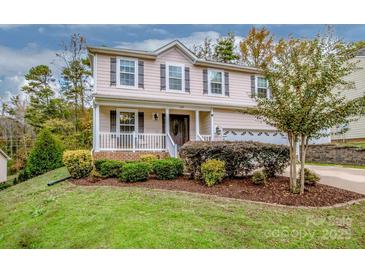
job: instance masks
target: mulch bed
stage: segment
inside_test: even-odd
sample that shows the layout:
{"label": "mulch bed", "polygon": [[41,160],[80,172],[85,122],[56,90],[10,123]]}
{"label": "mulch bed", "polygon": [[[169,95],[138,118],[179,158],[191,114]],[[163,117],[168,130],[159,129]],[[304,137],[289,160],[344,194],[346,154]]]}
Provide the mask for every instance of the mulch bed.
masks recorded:
{"label": "mulch bed", "polygon": [[266,185],[254,185],[249,177],[233,179],[225,179],[222,183],[212,187],[208,187],[199,182],[181,177],[175,180],[164,180],[150,179],[146,182],[128,183],[121,182],[117,179],[97,179],[89,178],[74,180],[70,181],[76,185],[89,186],[107,186],[130,187],[141,187],[153,189],[162,189],[178,191],[183,191],[207,194],[238,199],[264,202],[269,203],[296,206],[307,206],[316,207],[327,206],[359,199],[365,197],[364,195],[321,184],[314,186],[306,186],[304,195],[298,195],[290,193],[289,188],[289,178],[285,177],[278,177],[270,179]]}

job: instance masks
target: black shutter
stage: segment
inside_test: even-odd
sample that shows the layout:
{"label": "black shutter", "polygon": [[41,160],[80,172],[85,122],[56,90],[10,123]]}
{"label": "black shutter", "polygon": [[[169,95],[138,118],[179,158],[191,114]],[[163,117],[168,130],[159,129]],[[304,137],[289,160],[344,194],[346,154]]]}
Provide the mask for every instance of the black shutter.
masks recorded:
{"label": "black shutter", "polygon": [[255,88],[255,75],[251,75],[251,96],[253,99],[256,95]]}
{"label": "black shutter", "polygon": [[139,60],[138,63],[138,87],[140,88],[144,88],[144,61]]}
{"label": "black shutter", "polygon": [[138,132],[140,133],[144,133],[144,112],[138,112]]}
{"label": "black shutter", "polygon": [[208,94],[208,73],[207,69],[203,69],[203,94]]}
{"label": "black shutter", "polygon": [[117,58],[114,57],[110,58],[110,85],[114,85],[115,87],[116,83],[116,59]]}
{"label": "black shutter", "polygon": [[185,67],[185,92],[190,92],[190,69],[189,67]]}
{"label": "black shutter", "polygon": [[225,90],[225,96],[229,96],[229,74],[228,72],[224,72]]}
{"label": "black shutter", "polygon": [[166,90],[166,65],[164,64],[160,64],[160,89],[162,90]]}
{"label": "black shutter", "polygon": [[111,110],[110,113],[110,132],[116,132],[116,110]]}

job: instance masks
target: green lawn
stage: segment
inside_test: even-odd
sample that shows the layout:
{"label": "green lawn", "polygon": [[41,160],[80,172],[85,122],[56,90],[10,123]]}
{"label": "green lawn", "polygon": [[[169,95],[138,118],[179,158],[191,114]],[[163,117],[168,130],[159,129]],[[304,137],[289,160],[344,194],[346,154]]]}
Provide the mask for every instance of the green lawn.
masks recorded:
{"label": "green lawn", "polygon": [[0,248],[7,248],[365,248],[365,203],[334,209],[291,209],[260,205],[248,202],[192,194],[134,188],[102,187],[81,187],[65,182],[49,187],[45,184],[50,181],[67,175],[66,168],[62,168],[9,188],[0,192]]}
{"label": "green lawn", "polygon": [[329,163],[313,162],[307,162],[305,163],[309,165],[326,166],[332,166],[337,167],[350,168],[361,169],[365,169],[365,165],[359,165],[343,164],[333,164]]}

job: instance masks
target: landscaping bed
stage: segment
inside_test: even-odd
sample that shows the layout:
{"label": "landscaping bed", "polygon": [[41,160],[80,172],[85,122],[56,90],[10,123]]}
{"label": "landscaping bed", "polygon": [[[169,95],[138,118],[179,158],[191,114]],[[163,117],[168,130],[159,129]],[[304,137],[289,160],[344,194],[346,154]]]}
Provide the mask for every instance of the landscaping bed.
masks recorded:
{"label": "landscaping bed", "polygon": [[280,176],[269,179],[265,185],[256,185],[251,181],[251,177],[248,176],[243,178],[226,179],[222,183],[209,187],[197,181],[188,179],[184,177],[180,177],[174,180],[160,180],[152,178],[145,182],[128,183],[124,183],[117,179],[112,178],[106,179],[85,178],[81,179],[71,179],[72,184],[87,186],[107,186],[130,187],[141,187],[153,189],[162,189],[180,191],[184,191],[196,193],[200,193],[245,200],[257,201],[276,204],[295,206],[309,206],[313,207],[330,206],[335,204],[347,202],[365,197],[364,195],[348,191],[325,185],[319,184],[312,186],[306,186],[304,195],[292,194],[289,190],[289,178]]}

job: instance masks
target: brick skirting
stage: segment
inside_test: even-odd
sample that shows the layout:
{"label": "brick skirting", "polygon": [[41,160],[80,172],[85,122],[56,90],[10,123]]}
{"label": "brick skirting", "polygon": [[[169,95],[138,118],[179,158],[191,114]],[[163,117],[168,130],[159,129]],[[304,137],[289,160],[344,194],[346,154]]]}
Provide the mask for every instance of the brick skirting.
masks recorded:
{"label": "brick skirting", "polygon": [[119,160],[128,161],[133,161],[138,160],[141,155],[149,154],[153,154],[158,156],[158,157],[162,159],[167,157],[170,155],[166,152],[160,152],[140,151],[136,152],[124,151],[102,151],[98,152],[94,152],[93,154],[94,160],[103,159]]}
{"label": "brick skirting", "polygon": [[311,162],[318,162],[336,164],[346,164],[361,165],[365,165],[365,149],[362,149],[354,147],[347,147],[335,145],[331,144],[332,145],[309,145],[306,155],[306,161]]}

